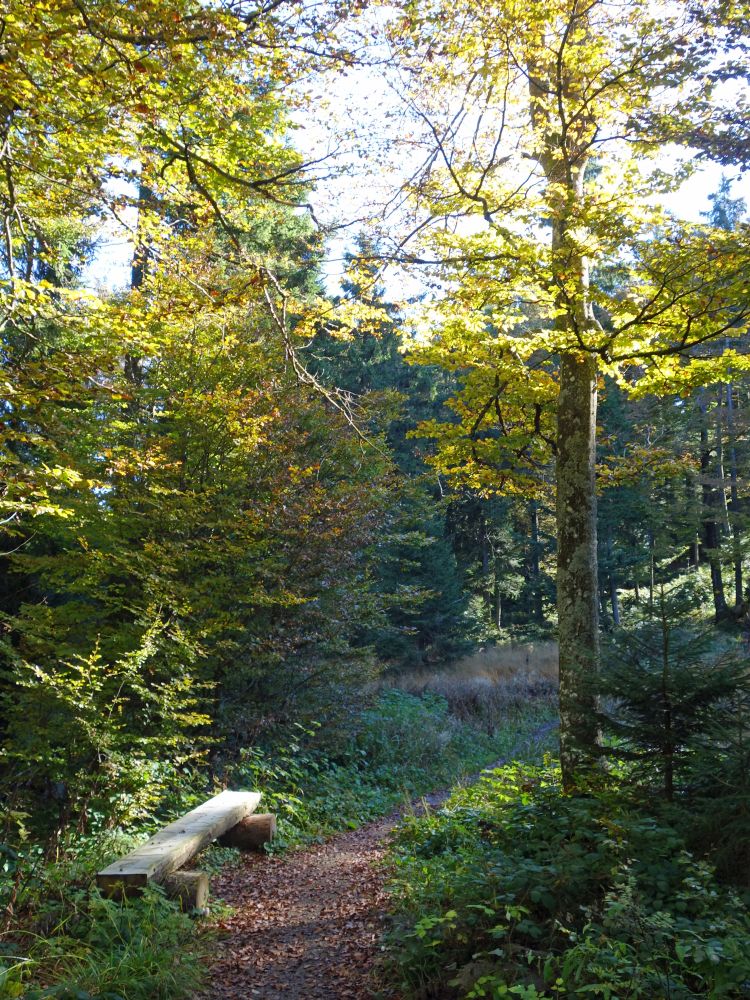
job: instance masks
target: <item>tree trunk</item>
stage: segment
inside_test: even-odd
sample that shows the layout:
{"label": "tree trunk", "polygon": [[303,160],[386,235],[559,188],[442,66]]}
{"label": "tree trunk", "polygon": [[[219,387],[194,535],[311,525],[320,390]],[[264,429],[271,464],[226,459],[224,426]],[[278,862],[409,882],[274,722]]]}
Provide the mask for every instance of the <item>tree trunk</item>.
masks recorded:
{"label": "tree trunk", "polygon": [[503,614],[502,595],[499,580],[496,579],[495,588],[495,626],[498,631],[501,631],[503,627]]}
{"label": "tree trunk", "polygon": [[604,631],[610,630],[608,601],[609,603],[609,595],[605,579],[599,574],[599,618],[600,628]]}
{"label": "tree trunk", "polygon": [[538,505],[536,501],[532,500],[529,505],[531,544],[530,560],[532,596],[532,615],[535,622],[542,623],[544,619],[543,598],[541,583],[540,566],[539,525]]}
{"label": "tree trunk", "polygon": [[614,566],[614,561],[611,528],[607,533],[607,540],[606,544],[608,560],[608,575],[613,623],[615,627],[620,627],[620,617],[619,598],[617,584],[617,578]]}
{"label": "tree trunk", "polygon": [[700,464],[703,514],[703,543],[709,563],[716,621],[726,618],[727,610],[719,555],[720,537],[720,525],[718,521],[718,509],[716,485],[711,467],[711,454],[706,402],[702,393],[699,404],[701,415],[700,438]]}
{"label": "tree trunk", "polygon": [[619,600],[616,577],[614,573],[610,572],[609,576],[610,590],[610,596],[612,608],[612,613],[613,623],[615,627],[619,627],[621,623]]}
{"label": "tree trunk", "polygon": [[481,587],[487,618],[494,623],[495,609],[494,588],[490,581],[490,548],[484,511],[480,509],[480,517],[479,521],[480,533],[480,546],[482,573]]}
{"label": "tree trunk", "polygon": [[572,787],[575,772],[594,758],[598,745],[596,678],[599,652],[595,470],[596,434],[596,371],[594,358],[586,355],[566,354],[561,357],[557,442],[557,520],[558,542],[557,591],[559,627],[560,672],[561,762],[565,786]]}
{"label": "tree trunk", "polygon": [[743,575],[740,528],[738,518],[739,512],[737,459],[736,446],[736,434],[734,412],[734,397],[732,385],[728,385],[726,394],[727,404],[727,421],[729,452],[730,490],[730,502],[729,506],[733,548],[734,585],[735,593],[735,608],[740,609],[744,602],[743,583]]}
{"label": "tree trunk", "polygon": [[648,605],[649,613],[653,614],[654,604],[655,576],[655,541],[653,531],[649,530],[648,536],[649,542],[649,598]]}
{"label": "tree trunk", "polygon": [[136,244],[131,264],[131,280],[130,285],[131,289],[141,289],[144,283],[145,274],[149,255],[143,239],[143,226],[142,219],[143,207],[153,201],[153,190],[140,178],[138,186],[138,217],[136,225]]}
{"label": "tree trunk", "polygon": [[726,495],[727,487],[724,466],[723,417],[723,409],[724,387],[721,385],[717,399],[715,430],[716,469],[717,476],[716,487],[717,500],[721,516],[721,523],[723,532],[727,537],[730,532],[729,510]]}
{"label": "tree trunk", "polygon": [[[551,226],[552,274],[558,288],[554,326],[560,337],[560,380],[558,397],[556,518],[558,538],[557,593],[560,681],[560,743],[563,786],[569,791],[576,787],[576,773],[592,765],[599,755],[596,684],[599,655],[599,628],[595,466],[596,454],[597,356],[579,348],[599,329],[590,295],[590,263],[572,232],[581,224],[585,202],[585,173],[592,146],[577,141],[576,136],[596,131],[583,110],[574,130],[565,128],[558,111],[568,99],[582,100],[568,79],[550,72],[550,66],[530,59],[528,67],[531,124],[539,136],[538,160],[546,176]],[[571,15],[582,38],[586,35],[587,15],[575,5]],[[553,93],[558,103],[549,101]]]}

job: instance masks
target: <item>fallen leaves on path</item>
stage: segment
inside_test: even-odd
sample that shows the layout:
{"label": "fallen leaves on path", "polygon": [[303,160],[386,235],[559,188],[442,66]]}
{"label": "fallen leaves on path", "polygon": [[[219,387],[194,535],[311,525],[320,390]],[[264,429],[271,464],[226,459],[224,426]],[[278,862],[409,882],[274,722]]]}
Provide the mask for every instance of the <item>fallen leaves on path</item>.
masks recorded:
{"label": "fallen leaves on path", "polygon": [[[389,874],[384,864],[390,834],[400,819],[396,814],[356,830],[338,835],[324,843],[280,856],[244,855],[238,867],[230,868],[212,880],[212,892],[236,909],[233,915],[219,925],[220,934],[210,968],[210,983],[199,1000],[339,1000],[365,1000],[375,995],[374,969],[389,902],[384,887]],[[428,795],[414,804],[417,814],[425,807],[439,808],[449,795],[448,789]],[[554,720],[539,727],[522,745],[536,745],[558,725]],[[396,993],[378,994],[397,1000]]]}
{"label": "fallen leaves on path", "polygon": [[312,1000],[363,1000],[375,993],[372,975],[387,907],[384,885],[387,875],[382,864],[389,834],[397,819],[392,817],[340,835],[320,845],[280,856],[245,855],[238,867],[226,870],[212,880],[212,892],[236,909],[233,915],[220,924],[217,951],[210,968],[210,984],[201,996],[206,1000],[247,1000],[251,998],[295,1000],[302,997]]}

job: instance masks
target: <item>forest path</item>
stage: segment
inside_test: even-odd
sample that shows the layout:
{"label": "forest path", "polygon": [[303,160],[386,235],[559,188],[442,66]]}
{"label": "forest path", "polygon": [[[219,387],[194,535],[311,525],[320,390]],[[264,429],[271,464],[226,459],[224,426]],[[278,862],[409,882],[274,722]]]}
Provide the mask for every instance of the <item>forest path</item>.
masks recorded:
{"label": "forest path", "polygon": [[[352,1000],[364,1000],[375,995],[372,976],[387,912],[385,885],[389,875],[383,863],[391,834],[402,816],[398,812],[353,831],[337,835],[326,842],[280,856],[245,855],[238,866],[228,869],[213,879],[213,891],[236,909],[233,915],[221,923],[222,934],[210,964],[209,985],[201,995],[202,1000]],[[538,728],[524,743],[538,744],[558,725],[554,721]],[[449,796],[450,790],[440,791],[418,800],[436,808]],[[505,763],[501,760],[486,770]]]}

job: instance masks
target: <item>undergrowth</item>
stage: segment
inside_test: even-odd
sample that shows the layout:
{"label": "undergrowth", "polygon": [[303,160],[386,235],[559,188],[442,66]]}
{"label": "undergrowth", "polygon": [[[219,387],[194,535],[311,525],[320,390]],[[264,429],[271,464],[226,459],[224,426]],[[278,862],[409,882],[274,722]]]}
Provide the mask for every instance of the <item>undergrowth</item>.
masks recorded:
{"label": "undergrowth", "polygon": [[508,756],[552,714],[545,705],[531,704],[506,716],[504,725],[491,735],[452,716],[445,698],[427,692],[421,698],[395,689],[380,693],[377,702],[359,715],[349,734],[348,747],[340,749],[335,758],[316,745],[316,732],[296,726],[289,740],[274,750],[253,747],[243,751],[232,772],[232,786],[254,788],[262,792],[263,808],[277,814],[280,832],[273,849],[278,850],[317,840],[384,815],[418,795],[451,785],[463,776]]}
{"label": "undergrowth", "polygon": [[[33,839],[23,826],[24,816],[5,817],[14,832],[0,848],[0,962],[0,999],[23,996],[27,1000],[179,1000],[195,995],[206,937],[196,933],[196,921],[164,897],[158,886],[124,905],[102,898],[93,886],[96,872],[159,827],[214,793],[197,772],[187,775],[181,794],[166,796],[159,808],[125,833],[108,829],[105,816],[85,834],[69,832],[55,842],[54,851]],[[319,727],[296,727],[276,735],[273,744],[245,749],[222,777],[229,787],[257,789],[263,793],[262,808],[279,816],[279,836],[272,849],[280,850],[317,840],[386,814],[414,796],[454,783],[462,776],[509,754],[550,715],[547,705],[516,710],[494,736],[453,717],[444,698],[428,694],[423,697],[388,690],[351,720],[346,733],[327,736]],[[201,865],[214,870],[234,855],[227,848],[210,848]]]}
{"label": "undergrowth", "polygon": [[476,785],[457,791],[442,811],[405,822],[395,848],[395,925],[390,940],[388,975],[409,998],[547,998],[595,996],[610,1000],[677,1000],[750,996],[750,911],[741,895],[717,884],[712,868],[689,853],[683,837],[670,823],[627,801],[617,789],[604,786],[587,794],[568,796],[561,792],[558,768],[548,761],[542,768],[514,764],[491,772]]}
{"label": "undergrowth", "polygon": [[509,717],[525,712],[531,703],[539,709],[546,704],[552,714],[557,706],[558,668],[558,648],[556,642],[545,642],[488,646],[440,671],[401,673],[389,681],[395,688],[417,695],[434,694],[445,699],[454,718],[482,726],[491,734]]}
{"label": "undergrowth", "polygon": [[163,1000],[191,996],[200,978],[201,947],[196,947],[194,921],[166,897],[158,886],[150,887],[142,896],[120,903],[103,897],[94,886],[95,872],[132,847],[136,839],[101,831],[87,836],[70,834],[59,846],[55,857],[47,857],[39,844],[3,846],[1,890],[6,922],[0,940],[0,998],[21,997],[30,1000],[52,997],[62,1000]]}

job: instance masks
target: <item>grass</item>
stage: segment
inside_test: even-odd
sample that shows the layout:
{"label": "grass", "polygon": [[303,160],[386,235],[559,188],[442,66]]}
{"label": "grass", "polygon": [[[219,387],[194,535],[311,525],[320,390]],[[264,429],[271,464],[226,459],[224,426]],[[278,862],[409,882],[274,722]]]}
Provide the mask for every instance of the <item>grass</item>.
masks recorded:
{"label": "grass", "polygon": [[194,922],[165,897],[158,887],[149,888],[142,896],[120,904],[101,896],[93,887],[67,886],[48,896],[43,872],[39,872],[34,887],[35,900],[26,899],[22,925],[0,943],[0,998],[22,997],[29,1000],[55,997],[59,1000],[177,1000],[193,996],[201,978],[201,955],[203,947],[196,942]]}
{"label": "grass", "polygon": [[558,677],[558,650],[555,642],[542,642],[489,647],[480,650],[443,670],[435,672],[416,672],[396,676],[388,682],[396,688],[414,695],[434,694],[445,699],[451,715],[460,721],[480,726],[492,734],[534,706],[535,710],[553,713],[556,708]]}

